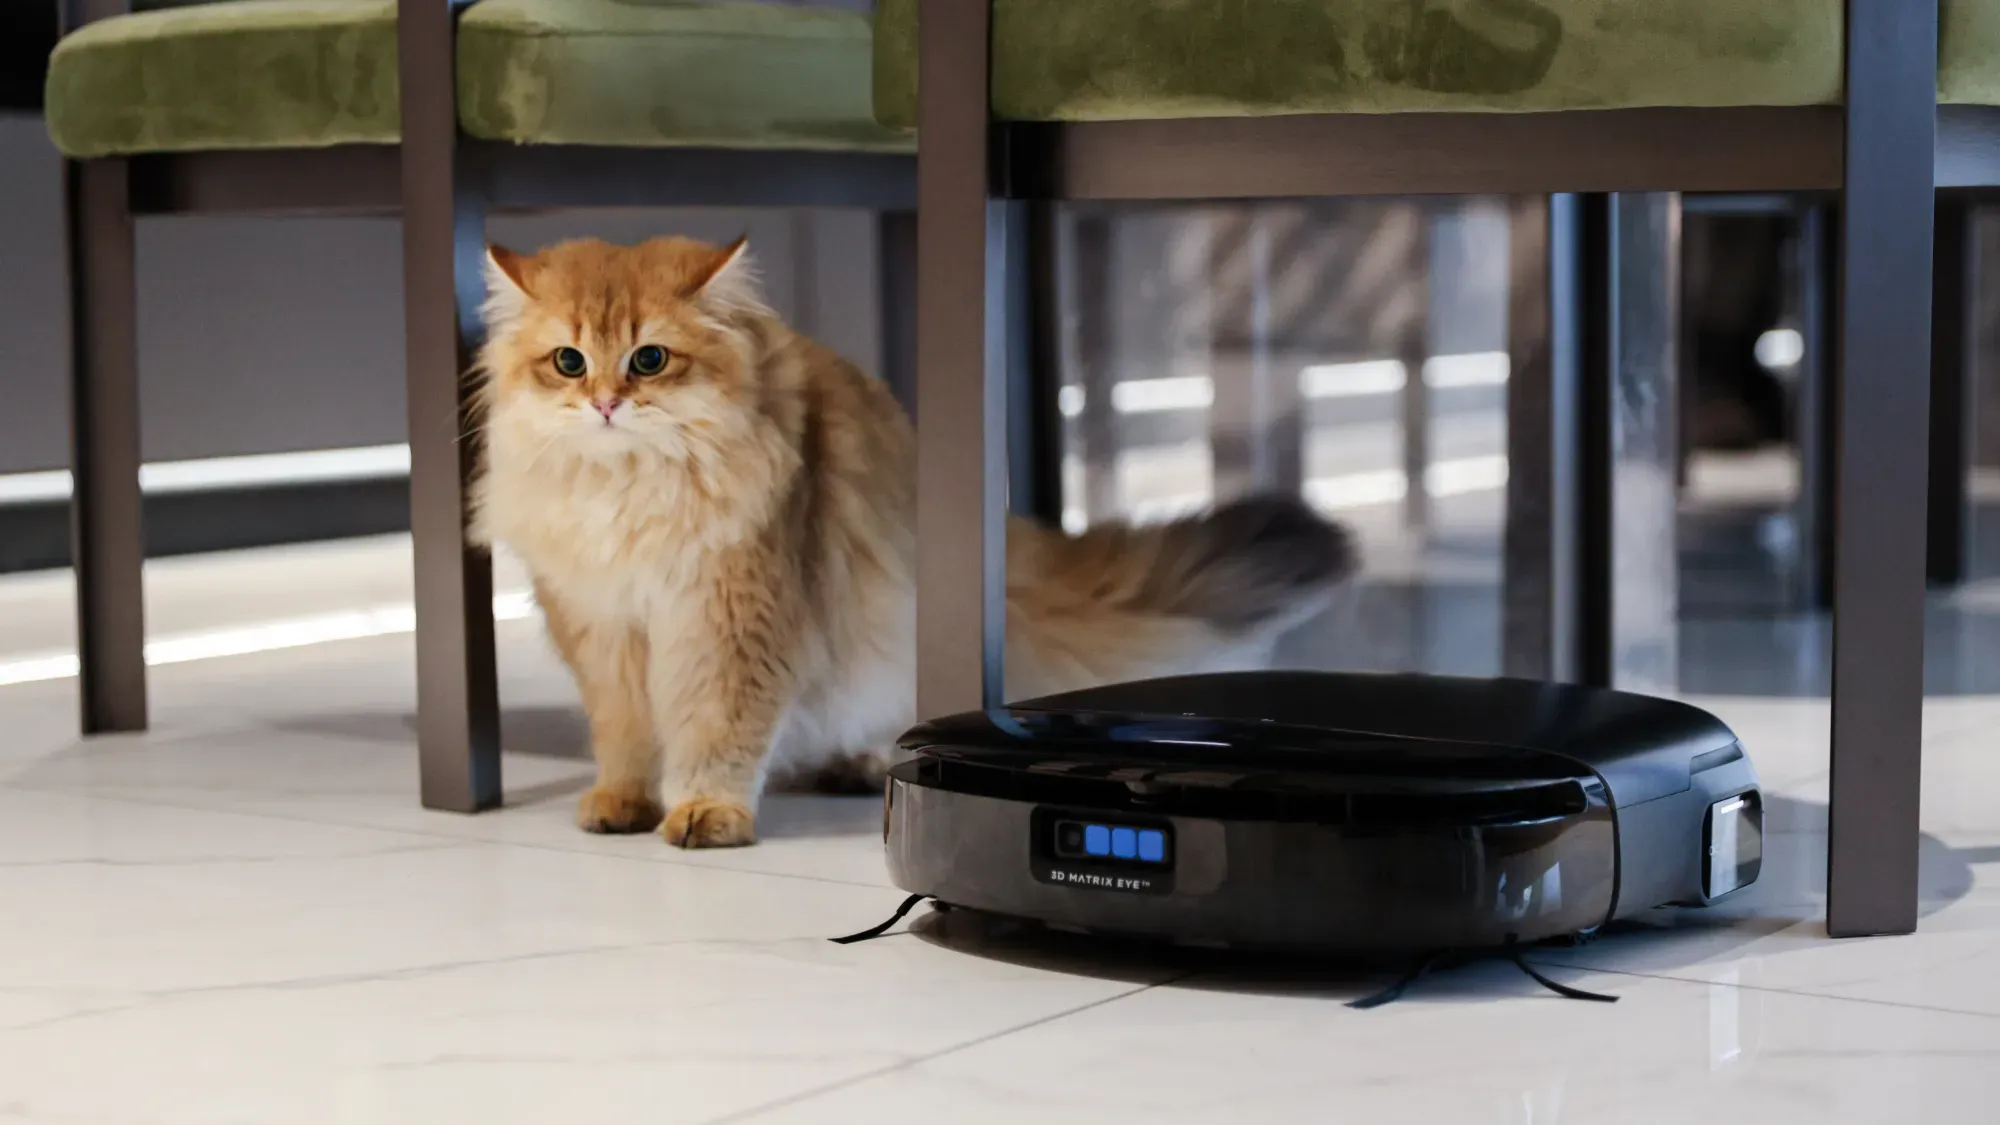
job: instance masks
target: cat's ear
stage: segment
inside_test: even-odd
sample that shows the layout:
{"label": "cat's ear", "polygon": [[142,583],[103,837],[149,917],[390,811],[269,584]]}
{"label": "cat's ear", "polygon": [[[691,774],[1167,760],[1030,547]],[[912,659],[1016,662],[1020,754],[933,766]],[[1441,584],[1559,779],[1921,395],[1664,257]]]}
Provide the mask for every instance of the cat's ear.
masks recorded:
{"label": "cat's ear", "polygon": [[483,314],[489,328],[497,328],[518,320],[532,296],[526,282],[528,260],[526,256],[496,244],[488,244],[484,269],[487,293]]}
{"label": "cat's ear", "polygon": [[694,272],[694,278],[689,287],[689,294],[721,305],[735,307],[760,307],[762,303],[755,266],[747,248],[747,234],[726,245],[714,250],[709,260],[700,264]]}

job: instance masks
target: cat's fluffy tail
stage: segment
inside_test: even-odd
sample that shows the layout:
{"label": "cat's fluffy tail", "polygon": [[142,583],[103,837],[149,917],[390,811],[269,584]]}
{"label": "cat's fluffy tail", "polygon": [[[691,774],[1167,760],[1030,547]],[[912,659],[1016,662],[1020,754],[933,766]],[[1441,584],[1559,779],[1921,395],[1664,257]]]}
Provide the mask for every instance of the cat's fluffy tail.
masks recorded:
{"label": "cat's fluffy tail", "polygon": [[1253,497],[1174,522],[1142,527],[1107,524],[1074,538],[1023,523],[1009,529],[1009,696],[1020,698],[1107,682],[1194,671],[1255,667],[1268,662],[1277,635],[1320,610],[1359,564],[1351,532],[1323,519],[1295,498]]}

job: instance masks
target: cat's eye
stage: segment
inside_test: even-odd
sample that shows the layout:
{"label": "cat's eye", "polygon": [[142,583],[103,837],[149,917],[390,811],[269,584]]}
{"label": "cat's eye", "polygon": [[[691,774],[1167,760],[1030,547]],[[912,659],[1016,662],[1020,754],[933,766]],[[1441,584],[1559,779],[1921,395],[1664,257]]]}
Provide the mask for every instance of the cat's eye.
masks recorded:
{"label": "cat's eye", "polygon": [[629,364],[630,373],[639,376],[649,376],[659,374],[667,365],[668,353],[665,349],[656,345],[645,345],[633,352]]}
{"label": "cat's eye", "polygon": [[565,346],[557,349],[552,353],[551,362],[558,372],[567,377],[574,378],[582,376],[588,367],[585,356],[577,349]]}

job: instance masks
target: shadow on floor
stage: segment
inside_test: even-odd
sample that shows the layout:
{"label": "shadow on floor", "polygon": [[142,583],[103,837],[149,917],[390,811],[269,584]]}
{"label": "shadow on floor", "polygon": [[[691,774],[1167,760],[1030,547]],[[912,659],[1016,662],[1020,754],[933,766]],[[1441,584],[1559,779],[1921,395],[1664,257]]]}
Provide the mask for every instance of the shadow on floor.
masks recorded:
{"label": "shadow on floor", "polygon": [[[759,811],[759,834],[765,840],[879,836],[882,829],[882,805],[879,793],[860,796],[775,792],[765,796]],[[507,753],[584,765],[590,761],[587,726],[579,710],[557,707],[506,709],[502,716],[502,740]],[[361,741],[406,749],[414,742],[416,726],[414,715],[379,712],[342,712],[292,718],[280,724],[283,730],[348,741]],[[591,784],[587,769],[572,775],[534,784],[509,784],[504,806],[516,809],[547,805],[567,806]]]}
{"label": "shadow on floor", "polygon": [[[588,728],[580,708],[555,707],[503,708],[501,722],[503,747],[507,752],[554,759],[590,760]],[[413,743],[417,728],[415,714],[356,711],[303,716],[279,723],[280,728],[293,732],[401,746]]]}

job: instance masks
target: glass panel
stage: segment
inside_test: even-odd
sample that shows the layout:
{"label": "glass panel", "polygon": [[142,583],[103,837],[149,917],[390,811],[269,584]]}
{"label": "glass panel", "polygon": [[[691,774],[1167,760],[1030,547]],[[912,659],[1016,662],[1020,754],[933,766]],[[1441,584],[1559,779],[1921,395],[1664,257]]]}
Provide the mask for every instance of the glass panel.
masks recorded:
{"label": "glass panel", "polygon": [[1280,657],[1295,666],[1392,669],[1491,674],[1498,671],[1498,550],[1505,479],[1506,211],[1497,201],[1365,201],[1062,209],[1058,242],[1063,304],[1061,390],[1064,524],[1075,531],[1105,519],[1157,520],[1254,492],[1302,493],[1320,511],[1355,527],[1367,561],[1367,578],[1344,605],[1298,630]]}
{"label": "glass panel", "polygon": [[1973,297],[1975,316],[1973,385],[1968,399],[1973,413],[1970,494],[1972,504],[1970,574],[1974,579],[2000,577],[2000,210],[1979,207],[1974,212],[1976,242]]}
{"label": "glass panel", "polygon": [[1613,684],[1623,689],[1671,694],[1679,684],[1677,621],[1679,601],[1677,529],[1679,273],[1682,223],[1680,197],[1661,193],[1622,193],[1612,198],[1612,273],[1618,320],[1611,382],[1612,462]]}

